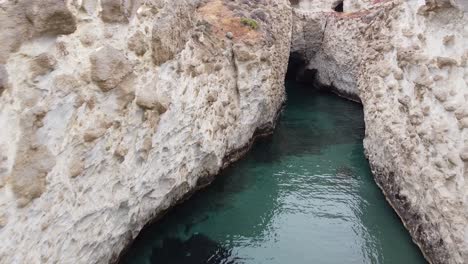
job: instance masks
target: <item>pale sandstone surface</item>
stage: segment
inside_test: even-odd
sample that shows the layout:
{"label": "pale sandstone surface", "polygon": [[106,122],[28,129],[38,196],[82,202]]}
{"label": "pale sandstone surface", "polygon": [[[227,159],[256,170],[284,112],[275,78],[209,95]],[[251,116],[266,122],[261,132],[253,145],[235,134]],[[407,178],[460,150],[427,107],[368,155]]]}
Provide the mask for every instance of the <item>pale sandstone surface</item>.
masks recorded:
{"label": "pale sandstone surface", "polygon": [[[365,7],[357,11],[345,9],[343,13],[326,12],[322,10],[295,10],[292,52],[298,52],[309,64],[307,68],[317,70],[317,79],[325,85],[334,85],[340,95],[358,95],[364,107],[366,128],[365,149],[376,180],[399,215],[428,260],[433,263],[468,263],[468,61],[468,17],[465,1],[448,1],[369,1]],[[315,38],[322,38],[323,42],[317,42]]]}
{"label": "pale sandstone surface", "polygon": [[[337,92],[348,97],[358,97],[364,106],[366,126],[365,149],[377,182],[428,259],[434,263],[465,263],[468,258],[468,134],[467,4],[465,0],[389,1],[345,0],[343,14],[331,11],[338,1],[310,1],[309,10],[294,10],[292,17],[286,1],[172,1],[88,0],[2,1],[0,6],[0,117],[0,237],[5,238],[0,245],[0,263],[105,263],[113,260],[147,222],[211,179],[220,169],[240,156],[256,134],[271,128],[284,98],[283,78],[288,57],[291,28],[293,29],[292,50],[309,63],[307,68],[317,70],[317,78],[323,84],[335,87]],[[261,24],[258,31],[240,25],[239,17],[253,17]]]}
{"label": "pale sandstone surface", "polygon": [[[24,1],[0,1],[0,197],[0,263],[104,263],[114,261],[123,248],[136,236],[143,226],[191,192],[208,182],[224,166],[235,160],[249,147],[254,135],[272,129],[278,112],[284,100],[284,78],[289,53],[291,26],[291,9],[286,0],[257,1],[250,3],[243,1],[196,1],[64,0]],[[241,16],[258,18],[259,29],[254,30],[240,23]]]}

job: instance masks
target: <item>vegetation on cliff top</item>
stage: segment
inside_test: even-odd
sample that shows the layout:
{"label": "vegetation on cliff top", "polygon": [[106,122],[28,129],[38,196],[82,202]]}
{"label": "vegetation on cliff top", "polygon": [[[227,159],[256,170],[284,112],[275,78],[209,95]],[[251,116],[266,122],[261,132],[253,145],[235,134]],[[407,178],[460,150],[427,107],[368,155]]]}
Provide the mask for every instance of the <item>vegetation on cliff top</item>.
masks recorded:
{"label": "vegetation on cliff top", "polygon": [[249,27],[254,30],[258,29],[259,26],[257,21],[253,19],[247,18],[241,18],[240,22],[244,25]]}

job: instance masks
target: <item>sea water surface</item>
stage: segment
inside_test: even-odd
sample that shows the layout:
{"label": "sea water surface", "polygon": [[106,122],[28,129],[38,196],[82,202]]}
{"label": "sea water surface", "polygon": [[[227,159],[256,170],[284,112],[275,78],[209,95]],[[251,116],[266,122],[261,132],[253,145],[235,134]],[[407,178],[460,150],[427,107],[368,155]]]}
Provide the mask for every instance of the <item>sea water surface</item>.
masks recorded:
{"label": "sea water surface", "polygon": [[363,150],[364,124],[362,106],[331,94],[318,92],[305,86],[292,82],[287,82],[288,101],[273,136],[256,143],[251,151],[241,160],[217,177],[213,184],[197,193],[186,202],[172,210],[161,220],[143,231],[123,259],[121,263],[136,264],[226,263],[319,264],[383,263],[406,264],[426,263],[420,252],[374,182]]}

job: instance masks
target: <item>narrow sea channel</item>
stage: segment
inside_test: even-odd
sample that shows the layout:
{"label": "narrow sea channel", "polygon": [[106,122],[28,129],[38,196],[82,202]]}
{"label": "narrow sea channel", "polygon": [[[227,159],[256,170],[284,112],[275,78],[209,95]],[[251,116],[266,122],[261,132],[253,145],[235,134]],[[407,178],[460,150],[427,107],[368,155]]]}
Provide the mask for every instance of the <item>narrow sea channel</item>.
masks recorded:
{"label": "narrow sea channel", "polygon": [[213,184],[193,196],[186,202],[172,210],[161,220],[141,233],[121,262],[128,264],[236,263],[309,264],[347,264],[356,263],[415,264],[426,263],[420,252],[374,182],[363,150],[364,122],[362,107],[335,95],[316,91],[306,86],[288,81],[286,85],[288,96],[287,103],[273,136],[256,143],[252,150],[241,160],[217,177]]}

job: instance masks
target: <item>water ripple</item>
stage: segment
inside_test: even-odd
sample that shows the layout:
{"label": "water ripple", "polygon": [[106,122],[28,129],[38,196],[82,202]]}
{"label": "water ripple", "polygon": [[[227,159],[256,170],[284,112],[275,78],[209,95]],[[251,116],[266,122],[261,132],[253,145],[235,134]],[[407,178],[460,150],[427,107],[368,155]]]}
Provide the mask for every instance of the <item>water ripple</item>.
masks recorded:
{"label": "water ripple", "polygon": [[331,264],[352,263],[413,263],[425,263],[420,253],[374,183],[366,160],[363,153],[362,139],[364,135],[363,113],[359,105],[293,84],[288,91],[288,104],[272,138],[257,143],[244,159],[218,177],[210,187],[196,194],[188,201],[169,213],[163,220],[143,231],[122,262],[141,264],[159,263],[163,264],[198,263],[252,264],[263,263],[283,264],[292,263],[298,264],[307,263]]}

